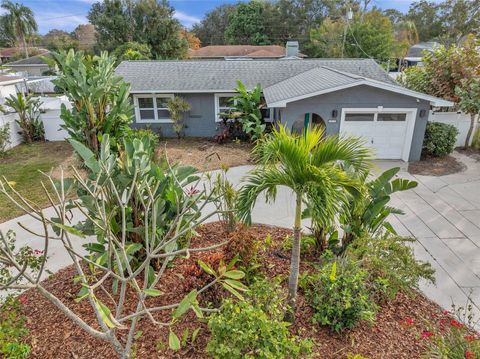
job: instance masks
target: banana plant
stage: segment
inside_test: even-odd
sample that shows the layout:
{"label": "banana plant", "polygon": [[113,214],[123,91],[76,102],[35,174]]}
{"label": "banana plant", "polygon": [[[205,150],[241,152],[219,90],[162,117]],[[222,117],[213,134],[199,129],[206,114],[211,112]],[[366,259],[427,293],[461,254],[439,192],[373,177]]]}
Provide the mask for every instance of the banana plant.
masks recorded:
{"label": "banana plant", "polygon": [[393,227],[387,220],[390,215],[395,214],[405,214],[402,210],[388,205],[391,199],[391,195],[396,192],[408,190],[417,187],[417,182],[395,177],[401,168],[395,167],[384,172],[376,178],[369,181],[367,176],[363,173],[360,177],[364,184],[363,190],[352,195],[344,207],[339,219],[344,231],[342,246],[344,250],[354,239],[367,234],[372,235],[378,234],[381,231],[385,231],[396,235],[396,233]]}

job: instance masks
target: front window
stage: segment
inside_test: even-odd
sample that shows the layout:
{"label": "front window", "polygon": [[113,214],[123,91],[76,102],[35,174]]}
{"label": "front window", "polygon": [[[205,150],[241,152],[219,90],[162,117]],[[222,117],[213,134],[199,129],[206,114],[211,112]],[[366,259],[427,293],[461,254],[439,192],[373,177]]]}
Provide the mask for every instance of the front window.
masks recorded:
{"label": "front window", "polygon": [[[228,113],[235,110],[236,100],[231,99],[237,95],[233,93],[231,94],[216,94],[216,104],[217,122],[222,120],[223,118],[221,114]],[[262,115],[262,119],[267,122],[273,121],[273,110],[269,108],[265,107],[260,110]],[[262,105],[266,102],[262,97]]]}
{"label": "front window", "polygon": [[171,122],[170,115],[167,105],[169,99],[173,98],[173,95],[167,94],[169,95],[143,96],[139,96],[135,97],[135,102],[137,122]]}

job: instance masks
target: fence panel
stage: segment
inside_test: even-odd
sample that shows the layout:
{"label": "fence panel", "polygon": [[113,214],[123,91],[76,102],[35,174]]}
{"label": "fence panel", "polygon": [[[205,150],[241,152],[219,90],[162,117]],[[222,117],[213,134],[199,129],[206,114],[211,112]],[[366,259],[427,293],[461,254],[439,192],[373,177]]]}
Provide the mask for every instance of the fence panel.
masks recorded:
{"label": "fence panel", "polygon": [[20,133],[19,132],[21,131],[16,121],[18,119],[18,115],[15,113],[9,113],[11,114],[6,114],[0,115],[0,128],[2,128],[6,125],[8,124],[10,128],[10,143],[7,147],[7,149],[13,148],[14,147],[22,143],[22,137]]}
{"label": "fence panel", "polygon": [[[470,115],[461,113],[453,112],[435,112],[431,111],[430,114],[429,121],[435,122],[439,122],[454,125],[459,131],[459,135],[457,136],[456,147],[463,147],[465,144],[466,138],[470,125]],[[473,133],[470,140],[470,144],[473,137]]]}

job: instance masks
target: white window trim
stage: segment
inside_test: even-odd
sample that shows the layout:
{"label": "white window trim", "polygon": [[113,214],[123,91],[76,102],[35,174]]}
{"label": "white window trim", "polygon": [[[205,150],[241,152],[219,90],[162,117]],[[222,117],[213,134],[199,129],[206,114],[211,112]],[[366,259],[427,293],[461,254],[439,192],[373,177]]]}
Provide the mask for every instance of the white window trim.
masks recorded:
{"label": "white window trim", "polygon": [[377,123],[378,113],[404,113],[407,115],[406,118],[407,125],[404,145],[403,147],[401,159],[406,162],[408,162],[410,154],[413,137],[414,130],[417,114],[417,108],[384,108],[380,106],[375,108],[342,108],[340,124],[339,133],[341,134],[344,128],[345,118],[346,113],[374,113],[374,121],[369,121],[369,123]]}
{"label": "white window trim", "polygon": [[[224,121],[220,118],[219,113],[221,112],[219,102],[220,97],[231,97],[229,98],[239,95],[236,93],[215,93],[215,98],[214,102],[215,106],[215,120],[216,122],[220,122]],[[274,114],[274,108],[269,108],[270,110],[270,117],[268,118],[264,118],[262,119],[266,122],[273,122]]]}
{"label": "white window trim", "polygon": [[[158,118],[158,110],[169,110],[166,108],[158,108],[156,98],[169,98],[174,99],[174,94],[137,94],[133,95],[135,114],[137,124],[138,123],[174,123],[170,118]],[[139,105],[138,98],[155,98],[153,110],[154,112],[154,119],[148,120],[142,120],[140,116],[140,109]]]}

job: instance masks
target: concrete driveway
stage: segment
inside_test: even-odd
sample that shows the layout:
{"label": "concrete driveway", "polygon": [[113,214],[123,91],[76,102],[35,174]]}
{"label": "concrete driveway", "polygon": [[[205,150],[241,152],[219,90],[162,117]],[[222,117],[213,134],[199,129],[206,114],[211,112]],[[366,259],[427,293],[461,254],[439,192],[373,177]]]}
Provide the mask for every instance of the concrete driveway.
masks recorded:
{"label": "concrete driveway", "polygon": [[[461,173],[439,177],[411,175],[406,171],[406,163],[397,161],[380,161],[376,163],[378,171],[398,166],[403,169],[398,176],[418,181],[420,186],[412,190],[395,194],[391,203],[404,211],[405,215],[391,218],[392,223],[400,235],[417,237],[418,241],[413,244],[416,256],[431,263],[436,270],[437,286],[422,284],[421,288],[426,295],[446,309],[450,309],[452,304],[464,305],[469,297],[473,301],[476,311],[480,316],[480,163],[468,157],[455,153],[456,157],[467,165],[467,170]],[[255,222],[287,227],[293,226],[294,210],[294,195],[285,188],[280,188],[275,204],[268,204],[260,197],[251,216]],[[19,227],[17,223],[21,222],[34,230],[39,230],[39,225],[25,215],[16,219],[0,224],[0,230],[16,229],[19,246],[29,243],[34,248],[41,249],[41,241]],[[60,245],[54,241],[47,268],[54,272],[63,267],[71,264],[71,260]],[[252,166],[241,166],[230,169],[229,178],[237,185]],[[78,248],[86,241],[79,238],[74,247]],[[52,209],[47,209],[46,214],[53,213]],[[306,227],[309,222],[303,222]]]}

